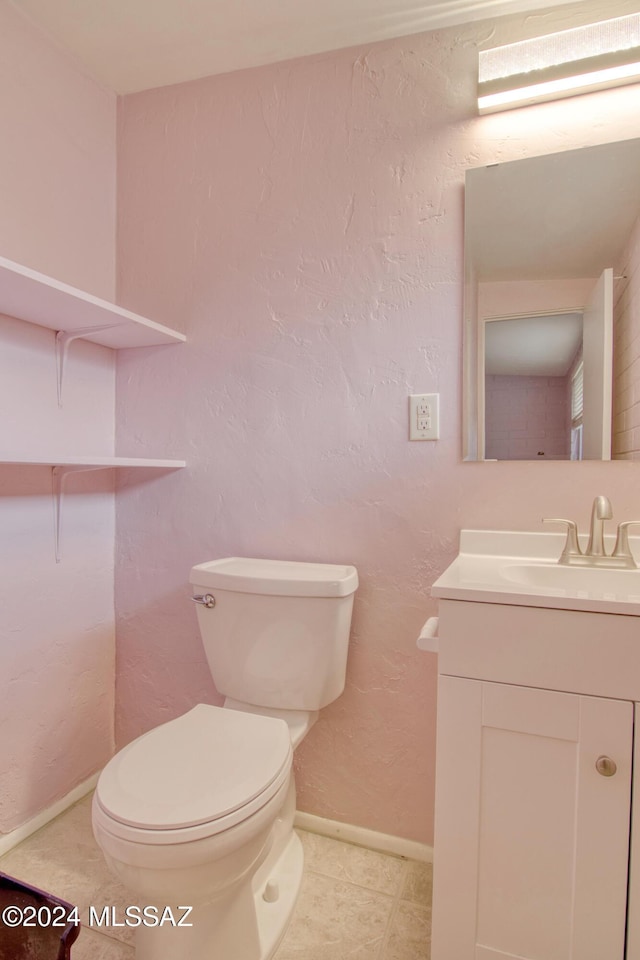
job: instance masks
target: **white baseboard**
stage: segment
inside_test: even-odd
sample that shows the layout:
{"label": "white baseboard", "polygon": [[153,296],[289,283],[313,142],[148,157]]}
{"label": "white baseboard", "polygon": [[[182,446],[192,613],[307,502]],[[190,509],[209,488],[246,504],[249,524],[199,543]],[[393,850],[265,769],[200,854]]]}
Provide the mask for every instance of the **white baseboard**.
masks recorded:
{"label": "white baseboard", "polygon": [[385,834],[357,826],[336,821],[303,812],[297,811],[295,817],[295,826],[307,831],[372,849],[384,853],[424,862],[433,862],[433,850],[431,846],[392,835]]}
{"label": "white baseboard", "polygon": [[[313,815],[305,812],[297,811],[295,817],[295,826],[307,831],[388,854],[424,862],[433,862],[433,848],[426,844]],[[8,834],[0,835],[0,857],[80,800],[95,788],[100,773],[96,773],[48,808]]]}
{"label": "white baseboard", "polygon": [[0,835],[0,856],[3,855],[81,799],[94,789],[100,773],[96,773],[68,793],[68,794],[40,813],[8,834]]}

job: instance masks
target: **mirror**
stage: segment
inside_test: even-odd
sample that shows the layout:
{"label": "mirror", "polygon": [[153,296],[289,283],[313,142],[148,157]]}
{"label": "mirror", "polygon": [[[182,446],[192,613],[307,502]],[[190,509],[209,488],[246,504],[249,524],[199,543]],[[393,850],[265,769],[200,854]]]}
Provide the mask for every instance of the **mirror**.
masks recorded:
{"label": "mirror", "polygon": [[630,457],[632,446],[629,347],[640,331],[640,302],[627,289],[640,262],[640,140],[630,140],[468,170],[465,182],[465,256],[463,418],[464,458],[468,460],[509,459],[605,459]]}

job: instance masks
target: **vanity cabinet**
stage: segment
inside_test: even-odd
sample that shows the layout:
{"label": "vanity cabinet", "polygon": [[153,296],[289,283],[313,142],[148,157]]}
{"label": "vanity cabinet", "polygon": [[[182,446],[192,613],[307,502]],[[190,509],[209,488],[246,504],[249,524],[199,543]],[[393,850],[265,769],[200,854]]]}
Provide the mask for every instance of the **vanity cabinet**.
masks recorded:
{"label": "vanity cabinet", "polygon": [[634,733],[635,702],[640,700],[640,627],[635,617],[500,604],[440,600],[440,626],[432,960],[624,960],[640,960],[640,943],[634,902],[640,899],[637,858],[629,855],[640,842],[633,821]]}
{"label": "vanity cabinet", "polygon": [[[623,958],[624,954],[632,760],[633,707],[632,703],[446,676],[439,683],[436,849],[437,882],[434,891],[434,928],[431,960],[507,960],[539,960]],[[599,757],[612,759],[618,767],[614,776],[604,776],[595,769]]]}

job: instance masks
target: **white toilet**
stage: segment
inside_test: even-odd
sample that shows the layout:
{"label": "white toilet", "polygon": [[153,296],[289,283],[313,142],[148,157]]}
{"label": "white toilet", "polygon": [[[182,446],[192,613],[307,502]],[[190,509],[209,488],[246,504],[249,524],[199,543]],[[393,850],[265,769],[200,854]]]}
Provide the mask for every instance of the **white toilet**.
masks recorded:
{"label": "white toilet", "polygon": [[217,688],[226,698],[223,708],[202,704],[131,742],[108,763],[97,782],[92,811],[94,833],[110,867],[131,893],[132,903],[151,908],[145,914],[131,910],[131,925],[136,925],[136,960],[269,960],[284,934],[295,904],[302,877],[302,847],[292,828],[296,805],[291,753],[317,719],[318,711],[343,692],[354,590],[358,587],[357,570],[351,566],[237,558],[228,558],[194,566],[190,577],[207,659]]}

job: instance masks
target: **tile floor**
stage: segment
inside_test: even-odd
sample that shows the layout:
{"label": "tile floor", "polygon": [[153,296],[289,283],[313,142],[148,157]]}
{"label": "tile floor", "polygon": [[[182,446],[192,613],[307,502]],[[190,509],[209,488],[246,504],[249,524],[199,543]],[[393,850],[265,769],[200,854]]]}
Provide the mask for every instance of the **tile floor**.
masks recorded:
{"label": "tile floor", "polygon": [[[431,883],[431,865],[390,856],[302,831],[299,832],[305,851],[305,868],[302,889],[292,922],[273,960],[430,960]],[[89,905],[126,905],[129,901],[124,889],[109,873],[93,838],[90,822],[90,798],[85,798],[0,859],[0,871],[51,892],[77,905],[84,920]],[[110,927],[106,933],[84,927],[72,950],[72,960],[133,960],[133,929]]]}

